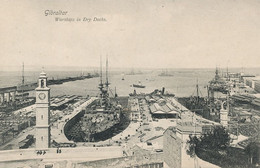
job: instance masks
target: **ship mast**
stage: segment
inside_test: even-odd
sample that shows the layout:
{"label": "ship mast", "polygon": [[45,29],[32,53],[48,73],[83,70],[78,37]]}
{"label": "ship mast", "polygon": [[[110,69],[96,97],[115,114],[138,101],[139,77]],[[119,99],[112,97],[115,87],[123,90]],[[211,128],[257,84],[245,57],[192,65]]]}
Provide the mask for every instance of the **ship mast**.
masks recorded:
{"label": "ship mast", "polygon": [[102,56],[100,56],[100,88],[102,89],[103,88],[102,77]]}
{"label": "ship mast", "polygon": [[22,101],[24,101],[24,63],[23,61],[22,68]]}
{"label": "ship mast", "polygon": [[103,89],[102,76],[102,56],[100,56],[100,81],[99,88],[101,93],[100,94],[100,105],[102,106],[103,93]]}
{"label": "ship mast", "polygon": [[106,105],[109,105],[109,88],[110,90],[109,85],[110,84],[108,80],[108,57],[106,57],[106,84],[105,82],[106,89],[104,95],[105,93],[105,97]]}
{"label": "ship mast", "polygon": [[218,67],[216,67],[215,76],[215,77],[216,82],[219,78],[219,72]]}
{"label": "ship mast", "polygon": [[106,56],[106,83],[105,83],[107,91],[108,91],[108,87],[110,83],[108,81],[108,58]]}
{"label": "ship mast", "polygon": [[196,89],[197,95],[197,102],[199,102],[199,90],[198,81],[198,77],[197,79]]}
{"label": "ship mast", "polygon": [[116,98],[118,96],[116,92],[116,86],[115,89],[115,96],[114,97]]}
{"label": "ship mast", "polygon": [[228,82],[230,80],[229,77],[228,65],[227,68],[227,78]]}

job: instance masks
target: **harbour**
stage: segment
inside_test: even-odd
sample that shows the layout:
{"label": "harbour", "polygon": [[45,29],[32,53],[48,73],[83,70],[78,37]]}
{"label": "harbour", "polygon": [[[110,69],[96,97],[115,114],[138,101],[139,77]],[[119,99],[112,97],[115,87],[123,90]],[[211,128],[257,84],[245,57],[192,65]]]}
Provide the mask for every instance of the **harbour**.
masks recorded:
{"label": "harbour", "polygon": [[[179,91],[185,88],[166,88],[156,89],[149,93],[143,91],[144,88],[136,88],[129,87],[129,82],[124,86],[133,91],[127,96],[114,97],[123,93],[118,85],[114,91],[109,92],[111,95],[109,99],[123,103],[121,106],[123,114],[118,122],[113,123],[114,113],[108,112],[90,112],[89,110],[98,104],[100,98],[84,93],[85,96],[77,95],[64,95],[52,96],[50,100],[51,116],[50,122],[51,126],[51,135],[52,139],[51,144],[52,148],[69,148],[75,148],[96,147],[100,148],[109,147],[121,147],[128,144],[126,148],[122,152],[124,156],[131,156],[135,148],[141,148],[150,151],[151,156],[156,154],[157,159],[162,158],[159,153],[163,151],[163,132],[170,126],[178,127],[180,120],[192,121],[195,112],[197,121],[203,122],[202,130],[206,132],[210,131],[217,125],[223,124],[220,112],[223,108],[217,101],[225,101],[227,92],[221,93],[217,89],[215,94],[209,93],[210,91],[197,80],[195,85],[188,87],[193,87],[193,91],[186,96],[178,96],[169,90]],[[30,121],[30,124],[22,127],[11,130],[7,130],[11,134],[1,133],[3,138],[1,149],[8,150],[13,150],[25,148],[31,149],[35,147],[34,129],[35,119],[35,105],[30,105],[29,107],[18,110],[14,114],[21,116],[26,117],[34,122]],[[241,111],[246,110],[252,106],[241,107],[240,103],[248,103],[249,101],[245,101],[235,95],[230,96],[235,104],[230,105],[230,113],[233,117],[228,120],[229,124],[228,129],[234,133],[234,140],[239,139],[240,136],[255,138],[256,131],[250,132],[246,131],[252,124],[246,124],[249,119],[258,123],[259,113],[259,107],[242,114]],[[89,82],[89,80],[96,80],[97,86],[102,86],[95,90],[96,94],[99,92],[103,93],[102,99],[105,105],[108,98],[104,95],[108,94],[109,89],[104,90],[109,79],[112,83],[116,79],[120,82],[127,82],[130,76],[126,75],[124,81],[121,80],[121,73],[111,75],[105,82],[103,87],[100,83],[100,78],[82,80],[80,83],[84,81]],[[82,123],[89,123],[88,119],[83,119],[89,114],[96,125],[101,124],[99,128],[93,125],[83,126]],[[82,128],[88,128],[96,133],[90,136],[83,133],[89,130],[82,130]],[[239,141],[238,146],[245,147],[249,140],[247,137],[244,141]],[[154,78],[151,73],[147,72],[145,78]],[[212,99],[216,99],[214,105],[208,106]],[[149,83],[155,81],[143,80],[149,88]],[[193,101],[198,103],[191,106],[186,103]],[[98,123],[107,120],[111,123],[104,124]],[[255,102],[252,96],[249,95],[250,102]],[[53,87],[66,87],[61,85],[53,85]],[[210,80],[214,75],[205,83],[210,84]],[[238,124],[234,126],[234,121],[238,121]],[[201,108],[205,108],[201,114],[200,110]],[[176,75],[170,77],[175,79]],[[234,102],[239,101],[239,105]],[[120,127],[120,122],[124,123]],[[175,74],[184,74],[179,72]],[[239,124],[245,118],[242,124]],[[211,75],[215,72],[212,70]],[[240,92],[245,93],[241,89]],[[73,81],[73,84],[78,81]],[[209,95],[215,97],[208,97]],[[189,112],[190,109],[193,113]]]}
{"label": "harbour", "polygon": [[7,168],[248,168],[259,168],[260,162],[260,68],[259,64],[260,4],[257,0],[216,1],[164,0],[159,1],[135,0],[119,1],[115,0],[85,1],[81,0],[64,2],[56,1],[45,1],[14,0],[1,2],[0,16],[2,20],[0,44],[0,167]]}

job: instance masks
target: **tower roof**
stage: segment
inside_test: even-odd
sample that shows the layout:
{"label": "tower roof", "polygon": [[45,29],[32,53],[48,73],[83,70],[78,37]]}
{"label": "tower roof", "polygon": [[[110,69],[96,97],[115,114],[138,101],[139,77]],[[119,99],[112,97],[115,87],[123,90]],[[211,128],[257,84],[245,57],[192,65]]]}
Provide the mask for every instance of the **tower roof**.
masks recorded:
{"label": "tower roof", "polygon": [[40,74],[40,78],[46,78],[46,74],[43,70]]}

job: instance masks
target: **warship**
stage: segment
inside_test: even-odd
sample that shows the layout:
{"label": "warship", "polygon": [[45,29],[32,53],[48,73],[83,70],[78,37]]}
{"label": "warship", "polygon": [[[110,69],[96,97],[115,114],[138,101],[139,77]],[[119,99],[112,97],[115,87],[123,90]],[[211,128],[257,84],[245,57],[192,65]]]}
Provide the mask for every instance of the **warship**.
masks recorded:
{"label": "warship", "polygon": [[219,72],[218,68],[216,68],[215,75],[215,77],[209,82],[210,86],[209,84],[209,90],[216,91],[226,94],[228,91],[228,86],[226,82],[219,76]]}
{"label": "warship", "polygon": [[81,119],[81,129],[83,133],[83,137],[84,141],[89,142],[95,141],[95,136],[99,133],[101,133],[120,123],[121,113],[121,106],[117,100],[116,102],[116,99],[111,100],[109,96],[109,87],[110,83],[108,81],[108,60],[106,60],[106,81],[103,85],[102,78],[102,63],[101,61],[100,74],[100,82],[99,86],[100,94],[98,99],[92,103],[92,105],[87,107],[84,115]]}
{"label": "warship", "polygon": [[112,132],[119,127],[122,123],[122,117],[124,121],[124,117],[122,114],[122,107],[119,103],[117,98],[117,94],[115,92],[114,97],[110,98],[109,93],[110,89],[109,87],[110,83],[108,81],[108,73],[107,69],[108,65],[108,61],[106,61],[106,81],[107,82],[103,83],[102,78],[102,64],[101,62],[100,75],[100,82],[98,87],[100,92],[98,98],[88,106],[85,109],[83,114],[80,118],[78,122],[73,125],[67,134],[68,139],[72,140],[76,142],[94,142],[102,140],[106,137],[111,135],[106,135]]}
{"label": "warship", "polygon": [[132,68],[131,72],[126,74],[127,75],[138,75],[143,74],[143,72],[139,70],[137,72],[133,69]]}

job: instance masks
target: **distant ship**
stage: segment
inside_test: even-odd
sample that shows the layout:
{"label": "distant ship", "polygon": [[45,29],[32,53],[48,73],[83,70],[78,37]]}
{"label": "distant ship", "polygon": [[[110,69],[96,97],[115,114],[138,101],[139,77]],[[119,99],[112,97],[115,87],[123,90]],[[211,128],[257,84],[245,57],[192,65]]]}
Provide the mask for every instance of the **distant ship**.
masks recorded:
{"label": "distant ship", "polygon": [[224,80],[219,76],[219,72],[218,68],[216,68],[215,75],[215,77],[208,83],[210,83],[209,88],[211,90],[220,92],[225,93],[229,92],[228,91],[228,87],[225,81],[226,80]]}
{"label": "distant ship", "polygon": [[140,70],[137,72],[133,71],[135,70],[133,68],[130,73],[126,74],[129,75],[138,75],[143,74]]}
{"label": "distant ship", "polygon": [[133,87],[140,88],[145,88],[145,86],[141,84],[140,80],[138,84],[133,84]]}
{"label": "distant ship", "polygon": [[169,70],[164,70],[166,71],[162,71],[158,76],[165,76],[169,77],[174,76],[173,74],[169,74],[168,71]]}

